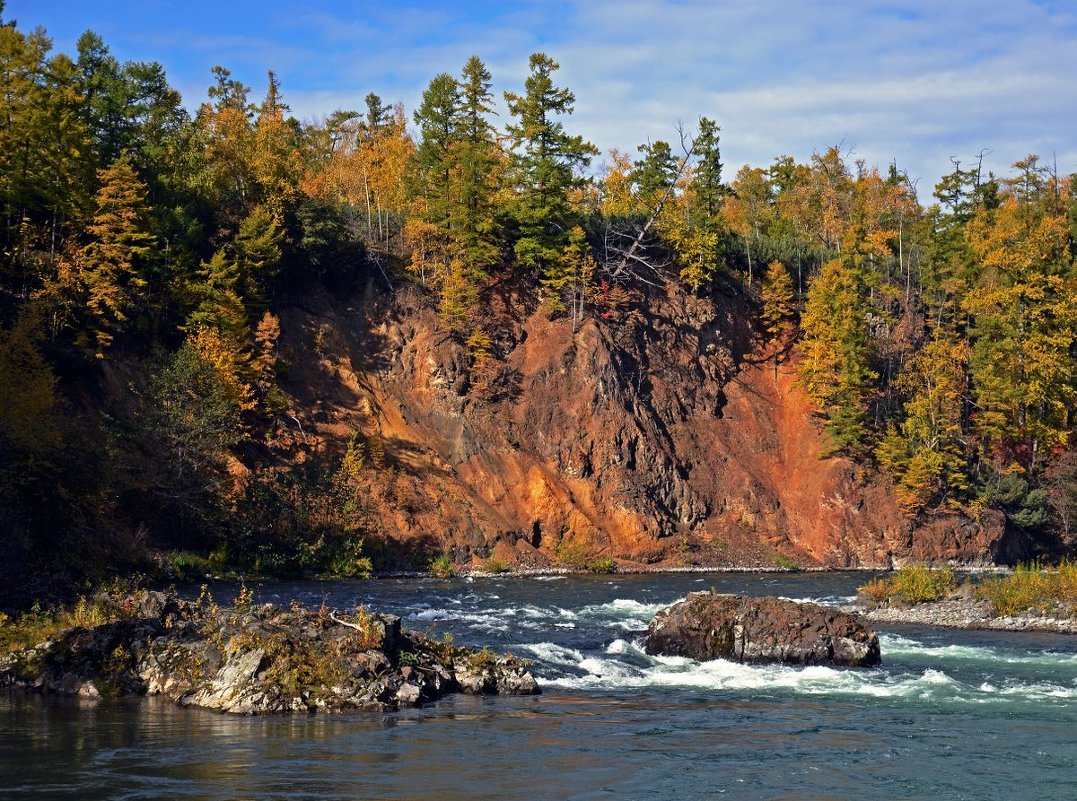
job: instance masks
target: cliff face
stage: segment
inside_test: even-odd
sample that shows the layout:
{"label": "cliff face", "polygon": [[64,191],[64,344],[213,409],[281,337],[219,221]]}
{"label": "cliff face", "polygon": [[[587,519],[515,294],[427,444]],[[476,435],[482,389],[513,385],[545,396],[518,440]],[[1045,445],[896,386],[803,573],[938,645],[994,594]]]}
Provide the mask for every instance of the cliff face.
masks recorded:
{"label": "cliff face", "polygon": [[294,401],[306,448],[339,446],[355,431],[367,438],[372,519],[389,543],[420,543],[464,563],[492,556],[512,564],[539,565],[609,556],[638,564],[771,566],[789,556],[803,565],[885,566],[901,560],[991,562],[1002,544],[1002,517],[987,511],[977,522],[953,513],[914,522],[901,515],[888,480],[843,458],[824,458],[824,443],[796,381],[793,356],[763,345],[751,330],[751,309],[740,298],[699,298],[673,286],[652,292],[643,308],[614,320],[586,319],[574,332],[568,319],[551,320],[509,289],[492,293],[484,321],[493,338],[493,359],[475,366],[465,346],[438,328],[435,314],[407,289],[389,296],[371,286],[345,304],[316,295],[282,315],[282,349],[292,368],[282,384]]}

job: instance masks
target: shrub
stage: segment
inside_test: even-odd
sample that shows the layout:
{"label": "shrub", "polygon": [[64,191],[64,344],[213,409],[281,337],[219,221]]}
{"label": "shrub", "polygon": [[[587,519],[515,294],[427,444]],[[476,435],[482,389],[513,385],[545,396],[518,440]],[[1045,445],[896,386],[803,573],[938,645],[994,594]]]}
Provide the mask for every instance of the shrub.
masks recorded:
{"label": "shrub", "polygon": [[615,560],[607,556],[602,556],[589,561],[581,568],[586,572],[600,574],[615,573],[617,566]]}
{"label": "shrub", "polygon": [[562,539],[558,544],[555,552],[558,559],[567,566],[580,571],[592,573],[611,573],[616,571],[616,562],[609,556],[596,556],[590,545],[577,535],[572,534]]}
{"label": "shrub", "polygon": [[858,593],[876,603],[896,599],[908,604],[936,601],[948,595],[956,586],[952,570],[948,568],[934,569],[922,567],[903,567],[896,573],[890,576],[873,580],[858,588]]}
{"label": "shrub", "polygon": [[444,553],[434,558],[430,563],[429,568],[429,572],[435,577],[444,579],[453,577],[456,571],[453,563],[450,557]]}
{"label": "shrub", "polygon": [[999,616],[1010,616],[1031,610],[1043,613],[1051,611],[1062,611],[1077,617],[1077,564],[1064,561],[1054,570],[1045,569],[1037,565],[1020,565],[1008,576],[989,578],[981,582],[976,591],[978,597],[990,601]]}
{"label": "shrub", "polygon": [[31,647],[66,629],[75,627],[90,628],[102,625],[114,620],[132,616],[135,611],[117,602],[105,591],[90,597],[80,596],[73,607],[43,610],[40,604],[35,603],[30,611],[22,613],[16,619],[0,612],[0,653],[12,652]]}
{"label": "shrub", "polygon": [[775,556],[774,561],[776,567],[783,570],[797,570],[799,566],[798,562],[792,557],[779,551]]}
{"label": "shrub", "polygon": [[507,571],[508,569],[507,565],[503,562],[493,557],[489,557],[482,563],[482,570],[485,572],[495,574],[499,574]]}

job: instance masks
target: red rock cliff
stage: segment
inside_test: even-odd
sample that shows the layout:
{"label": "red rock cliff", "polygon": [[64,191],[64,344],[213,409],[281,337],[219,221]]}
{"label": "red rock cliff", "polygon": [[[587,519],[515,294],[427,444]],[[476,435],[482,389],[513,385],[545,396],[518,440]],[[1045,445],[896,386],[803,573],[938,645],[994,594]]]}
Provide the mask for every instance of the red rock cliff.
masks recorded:
{"label": "red rock cliff", "polygon": [[805,397],[797,385],[793,356],[763,345],[752,332],[750,306],[738,298],[699,298],[672,286],[652,293],[640,310],[616,320],[586,319],[574,333],[570,321],[522,311],[535,305],[507,290],[490,298],[485,324],[494,335],[495,359],[480,370],[473,367],[466,348],[443,330],[415,292],[381,293],[373,287],[344,305],[321,295],[282,316],[283,347],[293,369],[285,380],[308,446],[339,446],[356,430],[385,448],[384,463],[372,462],[371,499],[377,527],[390,542],[419,542],[468,563],[492,555],[506,562],[537,565],[607,556],[637,564],[771,566],[790,556],[802,565],[883,566],[906,560],[990,563],[1002,539],[1001,517],[989,511],[976,520],[954,513],[913,521],[901,515],[887,479],[844,458],[829,458]]}

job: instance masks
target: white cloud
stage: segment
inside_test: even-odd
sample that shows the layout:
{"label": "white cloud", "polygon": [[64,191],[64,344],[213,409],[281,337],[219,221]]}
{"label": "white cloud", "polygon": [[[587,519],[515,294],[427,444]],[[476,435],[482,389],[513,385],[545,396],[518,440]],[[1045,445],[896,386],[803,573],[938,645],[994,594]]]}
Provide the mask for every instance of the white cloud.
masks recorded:
{"label": "white cloud", "polygon": [[[357,107],[370,90],[414,108],[427,82],[439,72],[457,73],[468,56],[477,52],[493,73],[495,92],[521,89],[530,52],[543,49],[563,65],[557,79],[576,93],[576,113],[569,125],[605,149],[616,147],[632,152],[641,141],[675,137],[675,124],[705,115],[719,120],[730,177],[741,163],[766,164],[781,153],[807,160],[813,151],[841,141],[870,163],[887,164],[893,159],[920,179],[925,198],[953,154],[967,159],[988,147],[988,165],[999,172],[1031,150],[1049,160],[1057,155],[1060,171],[1077,171],[1077,78],[1077,5],[1051,0],[947,0],[527,0],[513,4],[403,0],[390,4],[309,0],[302,12],[281,0],[263,0],[256,14],[190,0],[171,28],[149,4],[116,10],[118,0],[101,0],[94,4],[73,4],[55,16],[58,24],[101,29],[120,58],[159,58],[192,107],[203,98],[213,64],[227,65],[260,96],[270,67],[281,77],[285,96],[298,116],[315,119],[339,107]],[[21,8],[33,0],[9,0],[7,15],[52,26],[45,9]]]}

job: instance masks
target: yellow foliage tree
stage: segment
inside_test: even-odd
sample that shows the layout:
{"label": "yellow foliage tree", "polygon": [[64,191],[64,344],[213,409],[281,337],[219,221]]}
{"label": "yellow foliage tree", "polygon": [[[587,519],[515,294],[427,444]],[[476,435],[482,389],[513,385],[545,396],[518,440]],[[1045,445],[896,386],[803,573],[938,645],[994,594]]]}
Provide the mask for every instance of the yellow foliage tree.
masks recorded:
{"label": "yellow foliage tree", "polygon": [[97,174],[101,185],[96,197],[96,212],[89,228],[90,240],[79,255],[78,261],[87,295],[86,304],[92,320],[91,325],[97,355],[100,359],[143,295],[147,282],[141,261],[150,251],[155,239],[144,227],[145,186],[138,177],[129,159],[125,155]]}

